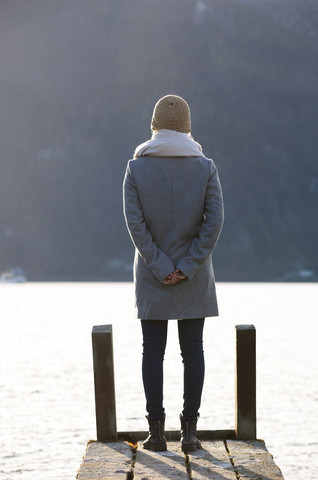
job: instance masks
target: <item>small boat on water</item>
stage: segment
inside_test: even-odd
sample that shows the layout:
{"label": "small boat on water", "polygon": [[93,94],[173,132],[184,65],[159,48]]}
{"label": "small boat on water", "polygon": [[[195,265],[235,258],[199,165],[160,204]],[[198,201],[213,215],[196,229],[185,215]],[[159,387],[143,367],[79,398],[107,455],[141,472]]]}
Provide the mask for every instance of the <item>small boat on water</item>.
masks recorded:
{"label": "small boat on water", "polygon": [[22,283],[27,281],[27,279],[23,270],[20,267],[16,267],[12,269],[4,272],[0,274],[0,283]]}

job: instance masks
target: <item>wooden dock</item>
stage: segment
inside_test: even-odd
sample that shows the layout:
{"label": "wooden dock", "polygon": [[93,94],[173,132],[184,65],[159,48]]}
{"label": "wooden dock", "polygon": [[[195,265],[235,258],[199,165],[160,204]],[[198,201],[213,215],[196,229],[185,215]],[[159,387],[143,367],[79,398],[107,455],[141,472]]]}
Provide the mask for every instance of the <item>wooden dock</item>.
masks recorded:
{"label": "wooden dock", "polygon": [[167,443],[167,452],[153,452],[143,449],[141,442],[130,444],[126,442],[102,443],[97,441],[89,443],[82,463],[76,477],[79,480],[170,480],[201,480],[205,479],[220,480],[283,480],[282,474],[262,441],[213,440],[215,441],[202,441],[202,448],[190,454],[181,451],[180,442],[172,441]]}
{"label": "wooden dock", "polygon": [[97,441],[89,442],[76,478],[80,480],[166,480],[181,479],[200,480],[204,479],[221,480],[283,480],[282,473],[275,463],[264,442],[256,439],[256,331],[253,325],[236,325],[235,411],[235,430],[199,430],[197,433],[203,448],[189,454],[181,451],[180,440],[180,431],[175,430],[165,431],[167,446],[167,452],[153,452],[143,449],[141,441],[149,435],[146,431],[117,432],[113,355],[112,325],[94,326],[92,333]]}

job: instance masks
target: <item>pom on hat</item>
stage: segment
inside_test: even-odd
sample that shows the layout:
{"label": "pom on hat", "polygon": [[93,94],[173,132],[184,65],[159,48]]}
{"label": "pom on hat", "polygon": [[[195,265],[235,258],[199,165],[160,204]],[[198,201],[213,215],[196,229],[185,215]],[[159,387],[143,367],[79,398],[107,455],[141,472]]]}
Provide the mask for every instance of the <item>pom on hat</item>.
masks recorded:
{"label": "pom on hat", "polygon": [[151,130],[156,131],[163,129],[173,130],[184,133],[190,133],[191,129],[191,118],[189,105],[182,97],[175,95],[166,95],[157,102],[154,108],[151,125]]}

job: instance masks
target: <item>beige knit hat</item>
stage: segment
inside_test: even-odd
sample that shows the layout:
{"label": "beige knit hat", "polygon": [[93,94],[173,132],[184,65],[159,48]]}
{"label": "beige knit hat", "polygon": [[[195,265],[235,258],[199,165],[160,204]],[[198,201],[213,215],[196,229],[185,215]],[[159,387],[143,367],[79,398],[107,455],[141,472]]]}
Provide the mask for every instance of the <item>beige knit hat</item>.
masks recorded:
{"label": "beige knit hat", "polygon": [[151,125],[151,130],[156,131],[163,129],[173,130],[184,133],[190,133],[191,129],[191,122],[190,109],[188,104],[182,97],[175,95],[166,95],[157,102],[154,108]]}

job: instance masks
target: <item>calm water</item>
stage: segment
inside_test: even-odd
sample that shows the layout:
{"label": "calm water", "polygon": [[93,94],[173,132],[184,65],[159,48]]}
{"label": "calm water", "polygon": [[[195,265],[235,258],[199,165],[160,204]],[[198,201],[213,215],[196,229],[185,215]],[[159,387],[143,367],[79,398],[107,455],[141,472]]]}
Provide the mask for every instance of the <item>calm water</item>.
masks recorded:
{"label": "calm water", "polygon": [[[0,314],[1,324],[0,367],[1,375],[0,476],[2,480],[20,479],[27,480],[74,479],[88,440],[96,438],[91,343],[91,332],[93,325],[113,323],[114,339],[118,430],[137,430],[146,428],[143,391],[140,377],[141,359],[141,337],[139,323],[134,317],[133,300],[133,285],[129,283],[28,283],[11,285],[0,284]],[[206,320],[205,335],[206,377],[199,428],[223,429],[234,428],[234,360],[235,324],[253,323],[257,330],[257,388],[258,438],[263,438],[287,480],[317,480],[318,454],[317,418],[318,396],[317,328],[318,316],[318,284],[224,284],[218,284],[220,318]],[[165,362],[165,403],[168,429],[178,428],[178,418],[182,401],[182,366],[178,348],[176,322],[169,323],[169,338]]]}

